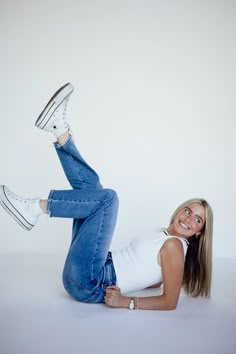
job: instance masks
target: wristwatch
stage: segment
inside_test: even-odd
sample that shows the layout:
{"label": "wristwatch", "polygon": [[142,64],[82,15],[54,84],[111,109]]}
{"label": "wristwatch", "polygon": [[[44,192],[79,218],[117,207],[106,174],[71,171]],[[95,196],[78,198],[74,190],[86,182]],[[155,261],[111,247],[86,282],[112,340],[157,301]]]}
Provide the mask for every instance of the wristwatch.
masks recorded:
{"label": "wristwatch", "polygon": [[131,298],[130,301],[129,308],[130,310],[134,310],[135,309],[135,305],[134,298]]}

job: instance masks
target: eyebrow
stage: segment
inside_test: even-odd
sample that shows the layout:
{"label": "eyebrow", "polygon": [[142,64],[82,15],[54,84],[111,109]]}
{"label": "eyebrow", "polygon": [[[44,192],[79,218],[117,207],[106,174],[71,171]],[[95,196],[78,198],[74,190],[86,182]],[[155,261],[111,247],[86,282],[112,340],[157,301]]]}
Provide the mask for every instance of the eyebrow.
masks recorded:
{"label": "eyebrow", "polygon": [[[202,217],[196,214],[195,216],[199,218],[199,220],[200,218],[203,224],[203,220]],[[185,207],[191,211],[191,213],[193,213],[192,209],[188,207]]]}

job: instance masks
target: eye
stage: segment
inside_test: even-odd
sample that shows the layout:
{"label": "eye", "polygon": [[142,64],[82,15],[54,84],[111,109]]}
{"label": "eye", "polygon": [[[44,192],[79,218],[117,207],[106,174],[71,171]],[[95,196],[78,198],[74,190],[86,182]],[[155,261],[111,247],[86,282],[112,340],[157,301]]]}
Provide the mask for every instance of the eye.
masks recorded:
{"label": "eye", "polygon": [[201,219],[199,218],[195,218],[195,220],[197,223],[201,223]]}
{"label": "eye", "polygon": [[190,215],[190,210],[188,209],[186,209],[184,210],[187,215]]}

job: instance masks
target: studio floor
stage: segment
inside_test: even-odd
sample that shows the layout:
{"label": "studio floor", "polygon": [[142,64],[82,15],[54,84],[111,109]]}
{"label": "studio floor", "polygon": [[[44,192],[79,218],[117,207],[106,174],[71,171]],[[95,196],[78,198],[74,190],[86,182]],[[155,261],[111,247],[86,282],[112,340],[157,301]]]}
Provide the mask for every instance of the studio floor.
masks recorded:
{"label": "studio floor", "polygon": [[[194,299],[181,294],[178,306],[175,311],[148,311],[140,310],[136,311],[109,308],[103,304],[85,304],[77,302],[70,298],[64,290],[61,281],[61,273],[63,265],[63,257],[52,255],[14,255],[5,254],[0,256],[0,277],[1,281],[0,304],[0,354],[45,354],[104,353],[155,353],[170,354],[174,353],[189,354],[236,354],[236,260],[228,260],[220,259],[214,260],[213,290],[211,300],[199,299]],[[149,289],[135,294],[144,296],[159,293],[160,289]]]}

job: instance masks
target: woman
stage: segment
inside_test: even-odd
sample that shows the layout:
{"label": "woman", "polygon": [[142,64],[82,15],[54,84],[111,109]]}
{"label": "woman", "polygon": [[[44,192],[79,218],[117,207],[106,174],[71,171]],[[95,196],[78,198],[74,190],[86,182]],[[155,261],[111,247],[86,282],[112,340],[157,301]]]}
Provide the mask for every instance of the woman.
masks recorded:
{"label": "woman", "polygon": [[[55,148],[72,190],[51,190],[47,200],[22,198],[13,193],[5,186],[0,186],[0,202],[4,209],[26,230],[31,230],[38,220],[41,214],[46,213],[51,217],[73,218],[72,238],[63,273],[63,283],[66,290],[74,299],[84,302],[93,303],[105,302],[108,306],[132,309],[171,310],[176,308],[182,285],[188,295],[197,296],[209,296],[211,287],[212,233],[213,217],[211,207],[204,199],[192,199],[182,204],[174,213],[170,221],[168,228],[161,230],[155,239],[135,240],[122,250],[111,252],[109,250],[116,222],[118,207],[118,199],[115,191],[103,188],[96,173],[84,160],[77,149],[69,132],[69,127],[66,115],[66,109],[70,94],[73,92],[73,86],[68,83],[62,87],[55,93],[41,113],[35,124],[40,129],[47,132],[52,132],[56,138]],[[163,295],[147,297],[130,297],[123,294],[149,287],[158,287],[163,283]]]}

